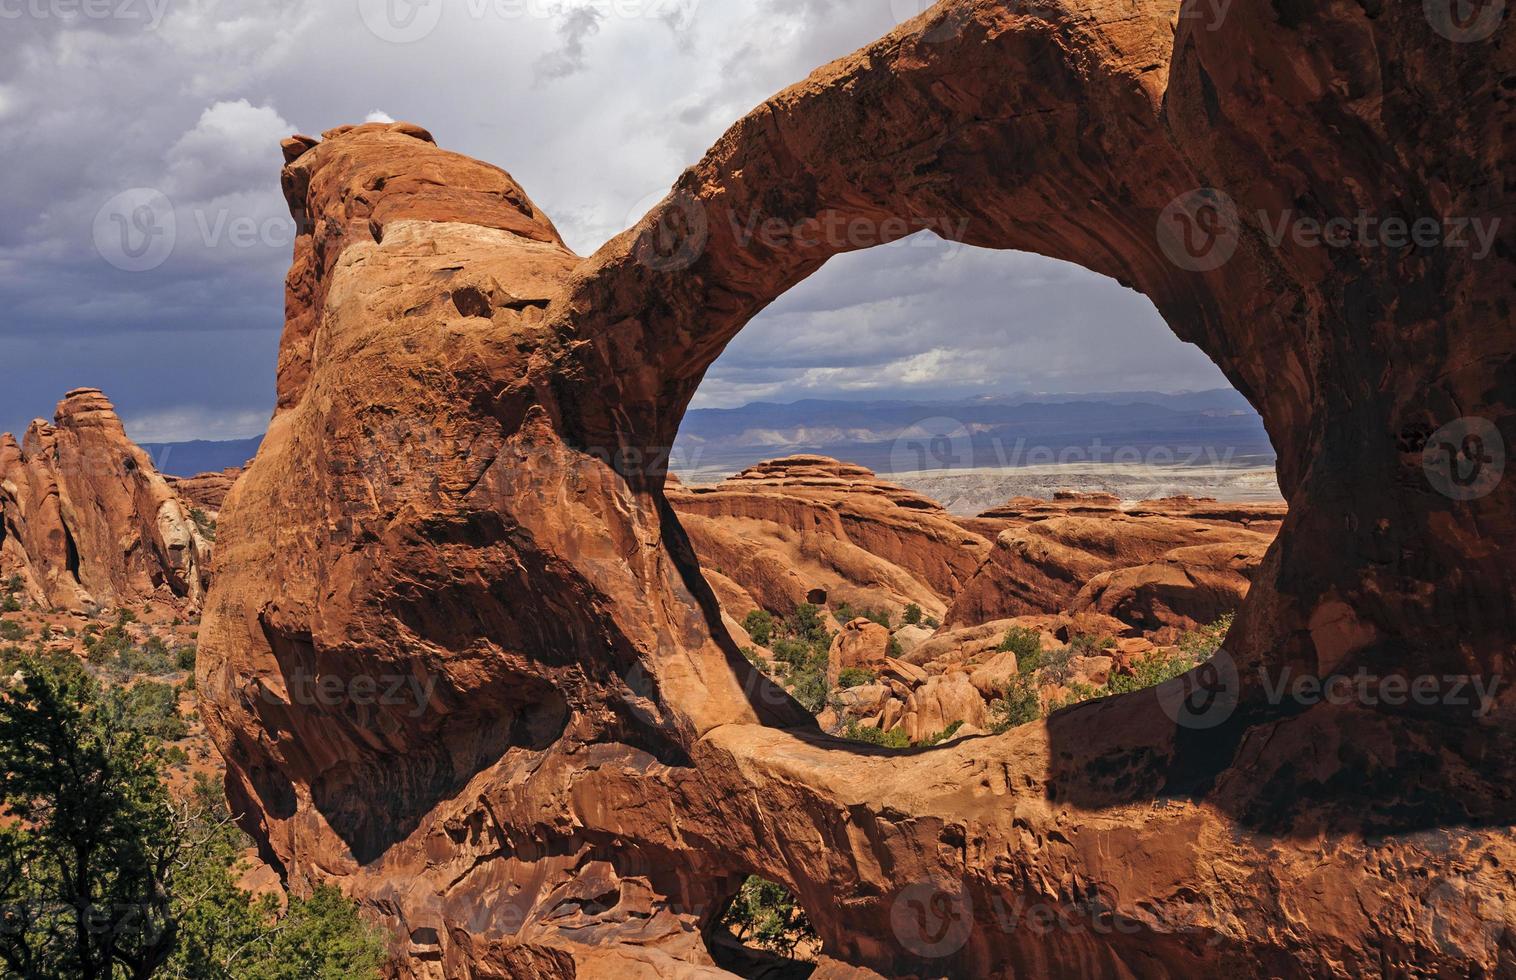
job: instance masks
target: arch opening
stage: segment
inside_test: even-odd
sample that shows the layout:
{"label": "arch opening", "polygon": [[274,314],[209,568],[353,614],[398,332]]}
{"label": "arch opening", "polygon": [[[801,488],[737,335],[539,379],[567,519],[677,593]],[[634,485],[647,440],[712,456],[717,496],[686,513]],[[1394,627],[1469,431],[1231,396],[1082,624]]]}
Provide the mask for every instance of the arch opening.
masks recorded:
{"label": "arch opening", "polygon": [[838,255],[745,326],[704,374],[669,456],[668,500],[720,605],[722,622],[748,660],[801,704],[828,733],[880,750],[928,748],[975,735],[1001,732],[1083,702],[1159,685],[1207,662],[1220,646],[1285,518],[1272,445],[1259,415],[1203,352],[1177,338],[1145,296],[1077,265],[1037,255],[973,247],[923,233],[882,247]]}
{"label": "arch opening", "polygon": [[740,878],[740,884],[725,903],[725,908],[707,929],[706,946],[717,966],[737,976],[770,980],[803,980],[814,973],[821,950],[821,941],[806,911],[791,891],[784,886],[755,874]]}

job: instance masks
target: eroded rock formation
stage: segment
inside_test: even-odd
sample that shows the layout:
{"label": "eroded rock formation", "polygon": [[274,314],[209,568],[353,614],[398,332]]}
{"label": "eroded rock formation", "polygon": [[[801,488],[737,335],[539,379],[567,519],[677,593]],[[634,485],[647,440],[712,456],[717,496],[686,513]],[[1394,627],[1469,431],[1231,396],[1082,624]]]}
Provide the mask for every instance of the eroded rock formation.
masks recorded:
{"label": "eroded rock formation", "polygon": [[200,508],[208,514],[218,513],[233,485],[242,472],[241,466],[215,472],[202,473],[191,477],[165,477],[172,489],[191,506]]}
{"label": "eroded rock formation", "polygon": [[157,472],[149,455],[129,440],[111,404],[98,389],[73,390],[59,403],[53,424],[35,420],[19,444],[9,433],[0,437],[0,578],[19,576],[32,599],[45,606],[72,611],[125,604],[153,596],[200,601],[208,582],[211,545],[189,517],[189,508]]}
{"label": "eroded rock formation", "polygon": [[1101,514],[1043,518],[1002,531],[981,567],[955,596],[944,620],[948,626],[968,626],[1003,618],[1059,612],[1068,609],[1090,609],[1111,614],[1148,630],[1164,627],[1189,628],[1216,620],[1219,614],[1237,608],[1274,535],[1238,524],[1200,521],[1164,516],[1134,516],[1114,510]]}
{"label": "eroded rock formation", "polygon": [[816,456],[795,456],[756,465],[715,486],[686,487],[672,480],[665,492],[726,609],[739,619],[754,607],[784,616],[819,589],[830,602],[880,608],[896,617],[911,603],[938,619],[990,550],[990,540],[961,526],[935,500],[881,479],[865,467]]}
{"label": "eroded rock formation", "polygon": [[[581,260],[506,173],[438,149],[418,127],[373,124],[288,142],[284,184],[299,226],[273,428],[222,512],[219,567],[202,635],[199,679],[236,808],[295,888],[334,879],[397,930],[411,976],[697,976],[712,968],[705,937],[745,873],[791,886],[822,934],[825,973],[898,976],[1497,975],[1512,971],[1511,715],[1505,694],[1477,713],[1447,691],[1434,704],[1271,696],[1280,674],[1500,678],[1516,631],[1516,487],[1478,475],[1516,435],[1511,229],[1489,251],[1269,239],[1277,220],[1410,216],[1442,222],[1508,215],[1509,44],[1462,39],[1421,4],[1232,4],[1223,17],[1187,17],[1176,3],[946,1],[861,52],[825,67],[737,123],[638,226]],[[853,241],[853,221],[893,238],[930,227],[982,246],[1025,249],[1077,262],[1142,290],[1181,338],[1201,345],[1264,416],[1290,511],[1229,637],[1227,660],[1163,688],[1100,701],[1006,733],[899,756],[825,739],[738,655],[667,498],[658,464],[705,369],[754,313]],[[751,218],[798,230],[782,240],[743,237]]]}

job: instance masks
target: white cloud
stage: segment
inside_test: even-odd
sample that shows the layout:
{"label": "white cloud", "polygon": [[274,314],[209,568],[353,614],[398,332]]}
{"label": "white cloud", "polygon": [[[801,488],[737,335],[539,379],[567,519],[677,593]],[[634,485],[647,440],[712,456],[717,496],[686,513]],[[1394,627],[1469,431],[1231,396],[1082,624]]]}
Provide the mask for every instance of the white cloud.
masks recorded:
{"label": "white cloud", "polygon": [[219,101],[204,110],[195,126],[180,137],[166,154],[168,184],[166,191],[170,196],[198,200],[257,187],[269,188],[269,172],[280,165],[279,142],[296,130],[272,106],[255,106],[244,98],[233,101]]}
{"label": "white cloud", "polygon": [[250,438],[262,434],[268,423],[270,412],[254,410],[204,410],[196,408],[179,408],[148,413],[124,418],[123,424],[131,440],[141,443],[181,442],[199,440],[229,440]]}
{"label": "white cloud", "polygon": [[376,109],[368,113],[364,120],[365,123],[394,123],[396,120],[388,114],[380,110]]}

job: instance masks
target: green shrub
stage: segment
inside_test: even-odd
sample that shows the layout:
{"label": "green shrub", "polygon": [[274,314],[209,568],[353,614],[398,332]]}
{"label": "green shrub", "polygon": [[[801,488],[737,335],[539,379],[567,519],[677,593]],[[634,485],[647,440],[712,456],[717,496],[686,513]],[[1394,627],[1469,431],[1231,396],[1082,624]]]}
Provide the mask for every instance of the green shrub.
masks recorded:
{"label": "green shrub", "polygon": [[197,649],[194,645],[184,645],[176,648],[174,652],[176,668],[181,671],[193,671],[196,665]]}
{"label": "green shrub", "polygon": [[749,612],[742,622],[743,628],[758,645],[766,647],[770,646],[773,636],[775,624],[772,615],[765,610],[760,609]]}
{"label": "green shrub", "polygon": [[809,603],[801,603],[785,621],[785,631],[788,636],[811,643],[829,639],[820,607]]}
{"label": "green shrub", "polygon": [[1045,655],[1039,669],[1042,679],[1047,682],[1057,684],[1065,684],[1073,674],[1073,660],[1078,654],[1077,648],[1071,645],[1050,652]]}
{"label": "green shrub", "polygon": [[118,713],[124,726],[145,735],[165,741],[174,741],[184,738],[188,733],[188,726],[177,711],[177,691],[172,685],[154,682],[140,682],[128,688],[110,692],[110,702]]}
{"label": "green shrub", "polygon": [[896,636],[890,635],[887,645],[887,656],[897,659],[903,656],[903,648]]}
{"label": "green shrub", "polygon": [[10,620],[0,620],[0,640],[16,642],[24,641],[27,637],[29,632],[21,623]]}
{"label": "green shrub", "polygon": [[1227,614],[1217,621],[1196,631],[1185,633],[1180,639],[1178,645],[1182,653],[1197,665],[1210,659],[1221,647],[1234,622],[1234,614]]}
{"label": "green shrub", "polygon": [[1104,651],[1115,648],[1117,642],[1111,637],[1097,637],[1085,634],[1072,636],[1069,646],[1078,656],[1092,656],[1099,655]]}
{"label": "green shrub", "polygon": [[856,722],[849,722],[843,731],[841,736],[848,740],[894,749],[910,748],[910,743],[903,728],[898,727],[888,732],[881,731],[878,727],[862,727]]}
{"label": "green shrub", "polygon": [[1066,685],[1064,694],[1049,704],[1048,713],[1052,714],[1067,707],[1108,696],[1112,693],[1107,685],[1097,688],[1082,682],[1073,682]]}
{"label": "green shrub", "polygon": [[792,958],[801,942],[809,944],[820,941],[804,911],[785,888],[757,876],[749,876],[722,917],[721,924],[741,943]]}
{"label": "green shrub", "polygon": [[173,673],[176,669],[177,658],[172,654],[162,639],[152,635],[140,646],[127,642],[117,650],[114,668],[123,679],[138,675],[163,676]]}
{"label": "green shrub", "polygon": [[771,648],[779,661],[795,666],[805,666],[811,659],[813,654],[811,646],[799,640],[786,638],[773,641]]}
{"label": "green shrub", "polygon": [[1040,632],[1034,629],[1013,626],[1008,630],[997,648],[998,652],[1011,652],[1016,655],[1018,668],[1022,673],[1029,673],[1037,669],[1041,664],[1042,648]]}
{"label": "green shrub", "polygon": [[864,668],[856,667],[844,668],[840,673],[838,681],[838,687],[843,689],[872,684],[879,680],[874,673]]}
{"label": "green shrub", "polygon": [[192,508],[189,515],[202,537],[213,543],[216,541],[217,527],[216,521],[209,517],[201,508]]}
{"label": "green shrub", "polygon": [[964,722],[960,720],[952,723],[943,730],[927,737],[920,744],[925,747],[935,746],[952,738],[962,727]]}
{"label": "green shrub", "polygon": [[813,667],[792,672],[788,678],[790,693],[806,710],[814,714],[822,711],[826,705],[829,692],[823,670],[818,670]]}
{"label": "green shrub", "polygon": [[922,620],[922,611],[919,605],[911,603],[906,606],[903,615],[903,622],[907,625],[919,625]]}
{"label": "green shrub", "polygon": [[992,731],[998,734],[1020,725],[1034,721],[1041,717],[1040,701],[1037,689],[1030,675],[1018,674],[1012,678],[1009,684],[1002,692],[1002,696],[991,703]]}
{"label": "green shrub", "polygon": [[8,613],[21,611],[23,607],[18,597],[12,594],[7,594],[0,598],[0,613]]}

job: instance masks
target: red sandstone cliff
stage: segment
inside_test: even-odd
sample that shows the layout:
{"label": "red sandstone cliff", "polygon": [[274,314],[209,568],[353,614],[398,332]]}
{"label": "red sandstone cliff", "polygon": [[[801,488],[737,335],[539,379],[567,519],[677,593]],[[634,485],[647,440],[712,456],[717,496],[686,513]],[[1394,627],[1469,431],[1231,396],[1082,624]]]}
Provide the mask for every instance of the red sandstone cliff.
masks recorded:
{"label": "red sandstone cliff", "polygon": [[112,405],[99,390],[85,388],[72,391],[59,403],[53,424],[35,421],[19,445],[11,435],[0,436],[0,576],[19,575],[32,598],[44,605],[69,610],[130,603],[149,596],[178,597],[198,604],[207,587],[211,546],[188,515],[189,509],[155,469],[148,455],[128,439]]}

